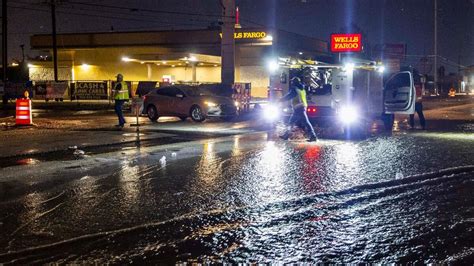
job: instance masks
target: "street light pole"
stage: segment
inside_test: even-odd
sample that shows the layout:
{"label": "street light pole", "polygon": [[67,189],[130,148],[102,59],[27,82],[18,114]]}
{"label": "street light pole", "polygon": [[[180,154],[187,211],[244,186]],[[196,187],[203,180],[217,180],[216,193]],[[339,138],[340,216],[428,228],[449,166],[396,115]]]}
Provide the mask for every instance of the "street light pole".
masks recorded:
{"label": "street light pole", "polygon": [[235,0],[221,0],[223,16],[222,19],[223,23],[222,28],[221,51],[221,82],[225,84],[233,84],[235,80],[235,42],[234,37],[235,21],[232,19],[235,15]]}
{"label": "street light pole", "polygon": [[434,0],[434,90],[437,95],[438,91],[438,67],[437,40],[437,21],[438,17],[437,6],[437,0]]}
{"label": "street light pole", "polygon": [[7,50],[8,46],[7,38],[8,34],[7,25],[7,0],[2,0],[2,49],[3,47],[2,56],[2,63],[3,67],[2,68],[3,74],[3,78],[4,86],[5,86],[7,79],[8,56]]}
{"label": "street light pole", "polygon": [[52,27],[52,32],[53,50],[53,54],[54,74],[54,79],[56,83],[58,80],[58,72],[57,53],[57,45],[56,26],[56,0],[51,0],[51,7]]}

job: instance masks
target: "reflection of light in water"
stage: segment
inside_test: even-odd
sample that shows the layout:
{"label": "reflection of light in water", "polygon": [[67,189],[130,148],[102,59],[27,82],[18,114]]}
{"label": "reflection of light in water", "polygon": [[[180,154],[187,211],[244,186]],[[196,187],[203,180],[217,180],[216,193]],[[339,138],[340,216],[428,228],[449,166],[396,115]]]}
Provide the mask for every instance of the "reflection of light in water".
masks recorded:
{"label": "reflection of light in water", "polygon": [[39,163],[40,161],[36,159],[30,158],[24,158],[26,159],[21,159],[17,161],[17,164],[22,165],[30,165]]}
{"label": "reflection of light in water", "polygon": [[429,132],[425,132],[423,133],[416,133],[412,135],[433,138],[445,139],[452,140],[470,140],[470,141],[474,140],[474,134],[472,133],[443,133]]}
{"label": "reflection of light in water", "polygon": [[368,130],[372,133],[376,132],[377,130],[377,126],[378,128],[377,122],[373,121],[370,127],[370,130]]}
{"label": "reflection of light in water", "polygon": [[139,186],[138,182],[140,177],[140,173],[139,166],[131,166],[129,160],[125,160],[121,163],[122,165],[119,176],[120,185],[119,183],[120,188],[124,193],[124,198],[121,203],[126,206],[131,207],[137,202],[138,197],[140,193]]}
{"label": "reflection of light in water", "polygon": [[26,225],[32,221],[40,217],[41,213],[45,211],[42,207],[42,204],[45,200],[43,194],[38,193],[34,192],[27,195],[26,195],[24,204],[25,206],[25,212],[21,214],[20,213],[19,220],[20,220],[19,227],[18,226],[17,231],[21,226],[25,226],[25,227],[21,230],[26,230],[30,232],[33,232],[34,230],[33,226],[26,226],[24,225]]}
{"label": "reflection of light in water", "polygon": [[257,159],[259,160],[257,168],[259,175],[260,180],[260,184],[258,184],[259,191],[258,192],[258,197],[262,200],[266,202],[272,202],[278,200],[281,196],[281,194],[284,190],[283,178],[284,170],[284,153],[281,148],[277,147],[273,141],[268,141],[263,151],[262,151]]}
{"label": "reflection of light in water", "polygon": [[392,129],[394,131],[400,131],[399,122],[398,120],[394,120],[393,126]]}
{"label": "reflection of light in water", "polygon": [[301,175],[303,176],[304,183],[304,187],[307,191],[312,193],[321,191],[322,187],[321,184],[321,178],[318,172],[320,163],[319,161],[320,157],[321,148],[319,146],[311,145],[306,147],[305,152],[303,156],[304,162]]}
{"label": "reflection of light in water", "polygon": [[214,143],[210,142],[205,142],[203,148],[203,153],[200,161],[197,167],[198,178],[203,181],[209,184],[213,182],[213,181],[221,176],[222,169],[219,163],[220,159],[216,154],[214,150]]}
{"label": "reflection of light in water", "polygon": [[205,153],[212,155],[213,155],[213,153],[214,143],[210,142],[208,142],[204,144],[204,147]]}
{"label": "reflection of light in water", "polygon": [[345,168],[354,168],[358,166],[358,152],[356,146],[352,143],[343,143],[345,144],[337,145],[335,146],[336,152],[336,161],[337,165],[342,167]]}
{"label": "reflection of light in water", "polygon": [[81,178],[79,183],[75,190],[75,199],[72,203],[72,209],[70,213],[71,217],[71,220],[78,219],[82,219],[82,217],[86,217],[92,213],[94,208],[100,201],[98,200],[102,193],[98,191],[100,190],[97,178],[94,176],[86,175]]}
{"label": "reflection of light in water", "polygon": [[360,166],[359,157],[359,153],[357,147],[354,143],[342,143],[344,144],[334,146],[336,152],[335,156],[336,176],[341,177],[345,176],[351,180],[345,180],[355,183],[359,182],[355,179],[359,176]]}
{"label": "reflection of light in water", "polygon": [[242,152],[240,146],[240,138],[239,136],[235,136],[234,139],[233,147],[232,151],[232,155],[235,156],[239,156]]}

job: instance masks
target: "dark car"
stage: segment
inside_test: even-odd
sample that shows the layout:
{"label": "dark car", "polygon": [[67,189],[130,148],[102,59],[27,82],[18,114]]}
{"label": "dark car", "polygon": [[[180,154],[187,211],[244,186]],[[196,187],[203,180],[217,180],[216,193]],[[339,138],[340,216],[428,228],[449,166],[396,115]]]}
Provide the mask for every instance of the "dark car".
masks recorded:
{"label": "dark car", "polygon": [[218,117],[229,120],[237,115],[237,108],[235,103],[231,97],[226,97],[208,94],[201,91],[198,87],[182,85],[183,86],[170,86],[161,88],[150,92],[144,96],[144,110],[151,121],[155,121],[161,116],[177,116],[183,121],[188,117],[197,122],[202,122],[208,117]]}

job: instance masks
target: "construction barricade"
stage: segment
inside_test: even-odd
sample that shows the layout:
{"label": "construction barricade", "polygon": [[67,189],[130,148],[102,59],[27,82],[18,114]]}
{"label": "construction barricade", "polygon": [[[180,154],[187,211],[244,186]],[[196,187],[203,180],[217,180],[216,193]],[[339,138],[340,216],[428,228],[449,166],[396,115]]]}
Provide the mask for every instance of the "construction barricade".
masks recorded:
{"label": "construction barricade", "polygon": [[32,125],[32,114],[31,101],[28,97],[28,92],[25,92],[25,98],[17,99],[16,102],[16,125]]}

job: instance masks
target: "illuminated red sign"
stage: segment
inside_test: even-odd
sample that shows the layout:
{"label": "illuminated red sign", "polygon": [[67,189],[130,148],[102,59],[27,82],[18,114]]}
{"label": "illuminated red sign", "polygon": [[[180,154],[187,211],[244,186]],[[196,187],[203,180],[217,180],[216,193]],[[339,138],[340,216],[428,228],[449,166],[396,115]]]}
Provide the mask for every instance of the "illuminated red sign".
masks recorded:
{"label": "illuminated red sign", "polygon": [[359,52],[362,50],[361,35],[362,34],[332,34],[331,37],[331,51],[334,52]]}

